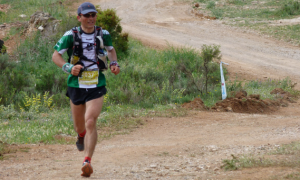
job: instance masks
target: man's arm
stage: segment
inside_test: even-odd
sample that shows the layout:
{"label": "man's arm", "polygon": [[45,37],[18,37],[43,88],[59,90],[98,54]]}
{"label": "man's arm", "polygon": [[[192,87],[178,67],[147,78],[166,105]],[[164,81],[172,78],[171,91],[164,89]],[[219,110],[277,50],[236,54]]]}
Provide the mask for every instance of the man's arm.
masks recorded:
{"label": "man's arm", "polygon": [[[58,67],[62,68],[66,63],[62,57],[62,55],[55,50],[52,56],[52,60]],[[80,65],[77,65],[73,66],[70,73],[75,76],[78,76],[79,72],[80,72],[81,68],[84,68]]]}
{"label": "man's arm", "polygon": [[62,57],[62,55],[60,54],[55,50],[52,57],[52,61],[59,67],[62,68],[62,66],[66,63]]}
{"label": "man's arm", "polygon": [[[107,54],[109,59],[111,62],[116,61],[117,61],[117,57],[116,52],[114,48],[110,49],[112,50],[108,50],[108,54]],[[111,72],[115,74],[115,75],[119,74],[120,70],[121,69],[117,66],[114,65],[110,66],[110,68]]]}

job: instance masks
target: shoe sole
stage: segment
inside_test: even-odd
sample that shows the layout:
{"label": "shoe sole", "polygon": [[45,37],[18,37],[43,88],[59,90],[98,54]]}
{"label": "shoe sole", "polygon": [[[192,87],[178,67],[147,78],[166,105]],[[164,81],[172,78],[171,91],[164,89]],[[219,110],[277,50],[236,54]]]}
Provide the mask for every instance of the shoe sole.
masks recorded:
{"label": "shoe sole", "polygon": [[[76,146],[79,152],[80,151],[84,151],[84,139],[82,144],[78,143],[79,139],[78,141],[77,139]],[[78,135],[78,137],[79,137],[79,136]]]}
{"label": "shoe sole", "polygon": [[84,145],[80,145],[76,144],[76,146],[79,152],[80,151],[84,151]]}
{"label": "shoe sole", "polygon": [[92,166],[88,163],[87,163],[82,167],[81,171],[82,169],[82,173],[81,176],[87,177],[91,177],[89,176],[93,173],[93,169]]}

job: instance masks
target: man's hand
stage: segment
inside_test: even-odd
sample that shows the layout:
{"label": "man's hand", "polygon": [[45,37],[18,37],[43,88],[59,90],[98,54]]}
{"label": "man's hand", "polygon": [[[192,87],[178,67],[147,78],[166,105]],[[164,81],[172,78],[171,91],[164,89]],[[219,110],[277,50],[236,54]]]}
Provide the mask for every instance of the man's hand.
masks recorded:
{"label": "man's hand", "polygon": [[111,72],[115,74],[115,75],[119,74],[120,70],[121,69],[117,66],[110,66],[110,68]]}
{"label": "man's hand", "polygon": [[78,76],[80,72],[80,71],[83,67],[84,66],[77,64],[79,65],[75,65],[71,70],[71,74],[75,76]]}

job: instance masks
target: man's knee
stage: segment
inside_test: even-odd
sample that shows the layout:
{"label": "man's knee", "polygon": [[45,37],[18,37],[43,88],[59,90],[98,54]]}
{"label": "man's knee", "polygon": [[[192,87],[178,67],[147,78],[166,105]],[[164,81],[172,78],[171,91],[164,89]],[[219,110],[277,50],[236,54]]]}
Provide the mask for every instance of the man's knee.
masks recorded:
{"label": "man's knee", "polygon": [[96,127],[96,120],[92,119],[87,119],[86,122],[86,128],[88,129],[92,129]]}

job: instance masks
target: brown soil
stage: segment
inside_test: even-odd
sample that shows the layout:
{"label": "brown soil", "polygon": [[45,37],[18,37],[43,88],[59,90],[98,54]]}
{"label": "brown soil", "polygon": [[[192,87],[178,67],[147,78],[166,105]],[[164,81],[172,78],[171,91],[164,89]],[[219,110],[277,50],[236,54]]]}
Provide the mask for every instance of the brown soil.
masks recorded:
{"label": "brown soil", "polygon": [[[25,39],[25,36],[21,34],[15,34],[11,35],[10,32],[10,30],[12,27],[17,29],[25,26],[25,23],[18,22],[14,22],[12,23],[4,23],[0,25],[0,39],[3,40],[4,40],[4,45],[5,45],[7,49],[7,53],[10,54],[15,50],[21,41]],[[6,12],[11,8],[10,5],[4,4],[0,4],[0,11],[5,12]]]}
{"label": "brown soil", "polygon": [[236,93],[234,97],[230,97],[220,102],[216,103],[216,105],[211,108],[214,111],[220,112],[221,111],[225,112],[248,113],[271,113],[278,110],[280,106],[281,107],[287,107],[289,103],[294,103],[295,101],[293,100],[294,96],[293,96],[289,93],[284,91],[280,88],[277,88],[270,92],[270,94],[276,94],[277,99],[276,100],[264,99],[265,100],[260,99],[260,95],[258,94],[252,94],[248,96],[247,97],[247,92],[243,92],[241,91]]}
{"label": "brown soil", "polygon": [[[218,103],[208,111],[200,99],[196,99],[192,102],[182,105],[189,109],[187,116],[167,118],[163,117],[145,118],[145,125],[128,134],[116,136],[98,143],[92,162],[94,173],[90,178],[94,179],[184,179],[268,179],[272,177],[280,179],[289,174],[299,172],[299,169],[286,167],[245,169],[236,171],[225,171],[220,168],[224,159],[231,159],[232,153],[236,156],[247,154],[262,155],[292,141],[299,141],[300,133],[299,115],[300,107],[299,101],[294,102],[290,95],[278,89],[273,92],[283,98],[279,101],[261,100],[259,95],[249,95],[245,92],[240,92],[225,100]],[[224,25],[221,20],[212,20],[199,17],[192,12],[192,5],[175,0],[143,0],[91,0],[91,2],[104,8],[115,8],[122,19],[123,30],[130,33],[130,36],[140,40],[146,45],[157,48],[167,47],[168,43],[175,46],[188,46],[199,50],[203,44],[220,44],[223,57],[222,61],[230,64],[227,68],[232,79],[250,80],[271,78],[282,79],[288,76],[295,82],[300,81],[300,61],[300,48],[289,44]],[[23,145],[13,145],[24,150],[4,156],[9,158],[0,162],[0,179],[80,179],[80,169],[83,158],[83,154],[77,151],[74,145],[55,145],[34,144],[25,146],[26,150]],[[83,1],[81,0],[74,4],[74,10]],[[65,138],[60,135],[56,138]],[[300,89],[296,84],[295,88]]]}
{"label": "brown soil", "polygon": [[209,109],[205,106],[203,101],[199,98],[195,98],[192,102],[186,103],[183,104],[182,107],[187,109],[200,110],[205,110]]}
{"label": "brown soil", "polygon": [[188,103],[184,103],[181,107],[192,110],[201,110],[203,111],[208,110],[214,112],[226,112],[245,113],[268,114],[277,111],[281,107],[287,107],[291,103],[295,103],[295,97],[288,92],[283,91],[281,88],[277,88],[269,93],[277,95],[275,100],[266,99],[262,100],[259,94],[252,94],[248,96],[246,91],[232,92],[233,97],[229,97],[224,100],[217,102],[213,107],[209,108],[205,106],[203,102],[200,98],[196,98],[192,101]]}

